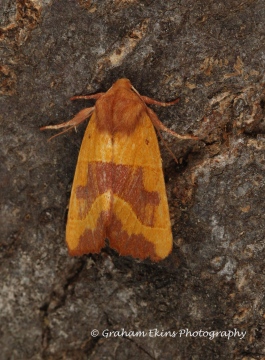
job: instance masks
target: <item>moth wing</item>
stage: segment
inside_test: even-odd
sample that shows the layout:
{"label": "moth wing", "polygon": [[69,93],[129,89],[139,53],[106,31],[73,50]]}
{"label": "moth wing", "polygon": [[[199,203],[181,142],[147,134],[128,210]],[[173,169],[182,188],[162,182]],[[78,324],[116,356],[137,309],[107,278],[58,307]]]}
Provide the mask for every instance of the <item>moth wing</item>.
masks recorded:
{"label": "moth wing", "polygon": [[136,258],[144,259],[149,257],[156,262],[164,258],[172,251],[172,235],[165,187],[160,154],[156,134],[152,122],[145,112],[133,132],[129,135],[118,131],[113,137],[107,132],[99,131],[96,125],[97,117],[93,114],[87,127],[80,150],[71,194],[66,232],[66,240],[70,255],[81,255],[85,253],[98,253],[105,244],[105,238],[109,238],[110,246],[118,251],[120,255],[130,255]]}
{"label": "moth wing", "polygon": [[70,255],[81,255],[87,253],[99,253],[101,248],[105,246],[106,230],[106,223],[110,216],[111,190],[111,179],[106,172],[109,169],[101,165],[110,162],[112,158],[112,146],[110,134],[98,131],[96,124],[96,118],[95,113],[93,113],[86,130],[82,143],[79,154],[71,193],[66,231],[66,239],[68,250]]}
{"label": "moth wing", "polygon": [[135,129],[129,136],[121,132],[116,133],[113,139],[113,157],[112,162],[117,165],[113,177],[113,201],[111,215],[111,219],[106,234],[112,248],[116,249],[121,255],[130,255],[134,257],[142,259],[150,257],[152,260],[157,261],[163,259],[171,252],[173,243],[167,198],[165,186],[160,153],[156,134],[152,123],[147,113],[144,111]]}

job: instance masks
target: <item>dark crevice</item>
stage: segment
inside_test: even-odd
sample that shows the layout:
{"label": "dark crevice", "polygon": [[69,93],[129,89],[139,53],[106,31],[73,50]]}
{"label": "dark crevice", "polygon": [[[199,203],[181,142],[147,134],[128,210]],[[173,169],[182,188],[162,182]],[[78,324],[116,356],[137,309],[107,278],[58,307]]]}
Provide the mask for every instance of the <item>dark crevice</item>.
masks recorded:
{"label": "dark crevice", "polygon": [[125,336],[122,338],[124,338],[130,341],[135,344],[138,348],[152,359],[155,360],[156,358],[152,355],[144,348],[135,341],[133,340],[135,339],[131,338]]}
{"label": "dark crevice", "polygon": [[[49,323],[49,314],[55,311],[64,305],[69,292],[68,290],[69,286],[73,284],[79,276],[83,269],[86,263],[86,258],[80,258],[68,272],[68,276],[65,279],[65,283],[56,288],[56,283],[50,295],[48,301],[47,299],[39,309],[41,315],[43,329],[42,334],[42,346],[44,353],[49,346],[49,343],[51,339],[51,335]],[[62,291],[58,291],[59,288]]]}

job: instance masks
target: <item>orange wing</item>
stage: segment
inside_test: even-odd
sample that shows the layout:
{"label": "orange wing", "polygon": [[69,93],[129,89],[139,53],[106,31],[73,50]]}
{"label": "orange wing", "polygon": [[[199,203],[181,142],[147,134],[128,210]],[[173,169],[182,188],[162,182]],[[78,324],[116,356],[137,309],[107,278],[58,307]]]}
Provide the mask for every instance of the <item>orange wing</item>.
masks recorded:
{"label": "orange wing", "polygon": [[152,123],[146,112],[143,114],[134,131],[129,136],[119,131],[113,135],[98,130],[96,114],[92,116],[86,131],[80,151],[71,195],[66,232],[66,239],[70,255],[81,255],[85,253],[98,253],[105,243],[105,238],[109,238],[110,246],[115,249],[122,255],[129,255],[142,259],[149,257],[155,261],[165,258],[172,250],[172,235],[160,155],[157,139]]}

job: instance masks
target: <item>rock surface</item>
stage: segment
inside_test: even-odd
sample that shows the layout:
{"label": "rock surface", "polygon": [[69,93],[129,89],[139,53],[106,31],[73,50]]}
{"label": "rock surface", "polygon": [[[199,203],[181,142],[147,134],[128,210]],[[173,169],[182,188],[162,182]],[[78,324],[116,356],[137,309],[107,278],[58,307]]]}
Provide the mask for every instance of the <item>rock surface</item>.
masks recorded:
{"label": "rock surface", "polygon": [[[110,1],[32,0],[15,1],[3,0],[0,15],[0,124],[1,130],[0,193],[1,258],[0,313],[0,359],[261,359],[265,359],[265,269],[264,265],[265,251],[265,101],[264,86],[265,46],[264,31],[265,5],[263,0],[230,1],[194,0],[183,1],[121,0]],[[107,247],[98,255],[69,258],[64,240],[67,207],[77,156],[86,124],[47,143],[50,134],[39,132],[41,126],[63,122],[88,104],[84,101],[70,103],[69,98],[74,95],[105,91],[120,77],[127,77],[141,94],[167,101],[180,96],[179,104],[167,109],[154,109],[165,125],[180,133],[190,132],[200,136],[200,141],[177,141],[165,135],[169,147],[179,160],[177,165],[161,143],[161,148],[174,237],[174,252],[160,264],[121,257]],[[92,329],[99,330],[98,336],[91,336]]]}

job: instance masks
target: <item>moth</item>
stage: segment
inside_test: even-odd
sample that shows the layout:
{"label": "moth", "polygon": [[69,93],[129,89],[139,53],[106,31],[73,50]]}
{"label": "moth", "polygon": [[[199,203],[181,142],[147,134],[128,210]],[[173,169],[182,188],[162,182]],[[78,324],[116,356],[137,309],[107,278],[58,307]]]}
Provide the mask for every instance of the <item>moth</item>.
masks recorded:
{"label": "moth", "polygon": [[161,102],[139,94],[128,79],[122,78],[115,82],[107,92],[84,96],[76,96],[71,99],[96,99],[95,106],[86,108],[82,110],[70,120],[62,124],[42,127],[41,130],[66,128],[65,132],[91,116],[84,136],[79,154],[71,193],[66,230],[66,239],[69,255],[78,256],[89,253],[99,253],[104,246],[107,238],[110,247],[116,250],[120,255],[143,259],[149,258],[153,261],[159,261],[167,257],[172,250],[173,243],[169,211],[159,148],[155,128],[159,131],[163,130],[180,139],[198,139],[191,135],[180,135],[167,128],[162,124],[153,110],[146,105],[152,104],[166,106],[175,104],[179,99],[169,102]]}

